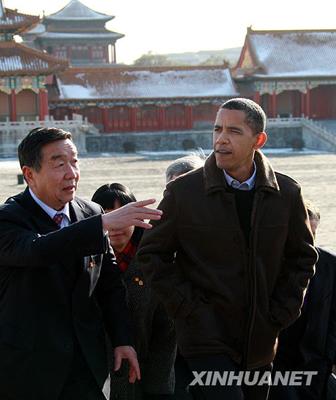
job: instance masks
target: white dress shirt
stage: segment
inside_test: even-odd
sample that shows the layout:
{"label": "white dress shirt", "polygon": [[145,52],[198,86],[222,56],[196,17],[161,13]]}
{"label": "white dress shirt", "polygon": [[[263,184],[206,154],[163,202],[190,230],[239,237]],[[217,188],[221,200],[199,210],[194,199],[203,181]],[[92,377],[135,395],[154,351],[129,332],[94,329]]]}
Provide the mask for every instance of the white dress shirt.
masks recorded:
{"label": "white dress shirt", "polygon": [[29,190],[30,194],[36,203],[49,215],[52,220],[56,214],[61,213],[63,214],[63,218],[61,222],[60,228],[66,227],[67,226],[71,223],[69,207],[69,203],[66,204],[62,210],[56,210],[50,207],[38,198],[31,189],[30,187]]}
{"label": "white dress shirt", "polygon": [[256,175],[256,166],[254,160],[253,163],[253,169],[254,167],[253,173],[250,178],[243,182],[239,182],[239,181],[232,177],[224,170],[223,170],[226,181],[228,185],[229,186],[234,188],[235,189],[246,191],[249,191],[253,189],[255,185]]}

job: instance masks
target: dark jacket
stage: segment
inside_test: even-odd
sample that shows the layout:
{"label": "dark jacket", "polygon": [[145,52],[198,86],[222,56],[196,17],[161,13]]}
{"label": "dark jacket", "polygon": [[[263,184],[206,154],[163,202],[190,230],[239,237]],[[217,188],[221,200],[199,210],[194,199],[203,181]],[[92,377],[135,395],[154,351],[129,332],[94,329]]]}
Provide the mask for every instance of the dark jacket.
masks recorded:
{"label": "dark jacket", "polygon": [[131,315],[131,319],[135,336],[135,348],[137,352],[142,377],[141,381],[131,385],[128,382],[128,372],[125,364],[121,371],[114,373],[111,369],[111,400],[137,400],[145,398],[143,394],[171,394],[174,390],[174,365],[176,353],[176,336],[173,320],[169,318],[163,305],[152,291],[143,275],[142,271],[138,267],[134,259],[123,274],[123,279],[127,289],[127,300]]}
{"label": "dark jacket", "polygon": [[[316,268],[316,273],[309,285],[305,298],[301,316],[294,324],[280,334],[278,349],[274,364],[274,369],[287,370],[318,371],[318,376],[313,378],[311,387],[296,387],[288,389],[296,392],[298,399],[311,399],[320,400],[324,399],[326,383],[332,369],[332,365],[336,363],[336,254],[317,247],[319,258]],[[280,399],[278,392],[285,396],[287,388],[274,387],[271,391],[271,399]]]}
{"label": "dark jacket", "polygon": [[268,161],[259,151],[255,153],[257,171],[249,247],[247,246],[237,213],[234,194],[229,193],[223,171],[217,168],[213,153],[207,160],[204,167],[180,177],[168,185],[159,208],[163,210],[163,217],[160,222],[153,222],[154,228],[145,233],[140,247],[138,259],[146,276],[152,281],[152,287],[163,300],[170,315],[176,319],[177,342],[183,356],[188,357],[195,355],[225,353],[235,361],[249,368],[256,368],[270,363],[274,359],[276,340],[280,329],[286,327],[299,316],[304,290],[314,272],[314,264],[317,258],[299,185],[289,177],[273,171]]}
{"label": "dark jacket", "polygon": [[52,400],[57,399],[71,371],[74,355],[74,349],[79,346],[91,371],[99,386],[103,386],[108,373],[106,357],[103,320],[114,346],[131,344],[130,329],[124,289],[113,253],[103,233],[99,206],[93,203],[77,199],[70,203],[71,225],[60,230],[55,223],[35,202],[27,191],[10,199],[0,207],[0,398],[7,396],[16,400]]}

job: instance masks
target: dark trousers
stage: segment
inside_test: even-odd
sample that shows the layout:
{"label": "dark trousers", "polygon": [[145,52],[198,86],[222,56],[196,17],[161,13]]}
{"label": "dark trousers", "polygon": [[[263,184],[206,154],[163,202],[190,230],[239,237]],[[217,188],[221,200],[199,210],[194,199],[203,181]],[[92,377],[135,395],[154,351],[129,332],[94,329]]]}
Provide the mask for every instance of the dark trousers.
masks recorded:
{"label": "dark trousers", "polygon": [[98,385],[86,361],[81,350],[78,342],[76,338],[74,340],[74,357],[71,370],[63,388],[62,392],[58,400],[106,400],[106,399]]}
{"label": "dark trousers", "polygon": [[174,368],[175,370],[175,388],[174,393],[172,397],[173,400],[190,400],[194,399],[193,393],[194,389],[193,387],[188,387],[189,383],[193,380],[193,376],[191,371],[186,361],[182,356],[178,349],[177,352]]}
{"label": "dark trousers", "polygon": [[[268,400],[269,384],[249,386],[243,384],[238,386],[235,381],[232,385],[225,385],[217,384],[214,386],[210,385],[206,385],[206,378],[205,374],[201,385],[200,384],[195,383],[193,398],[199,400]],[[222,374],[225,371],[234,372],[236,377],[242,369],[227,356],[225,355],[208,355],[206,356],[186,359],[189,369],[199,374],[205,371],[217,371]],[[267,366],[251,372],[259,371],[261,377],[265,371],[271,371],[271,366]]]}

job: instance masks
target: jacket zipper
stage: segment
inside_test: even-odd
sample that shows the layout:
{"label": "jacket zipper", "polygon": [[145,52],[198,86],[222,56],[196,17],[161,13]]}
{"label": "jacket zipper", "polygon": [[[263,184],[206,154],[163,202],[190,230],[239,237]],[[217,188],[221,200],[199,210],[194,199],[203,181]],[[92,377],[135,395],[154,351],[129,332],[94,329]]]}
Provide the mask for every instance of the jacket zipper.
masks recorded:
{"label": "jacket zipper", "polygon": [[252,213],[251,218],[251,228],[249,240],[248,268],[248,272],[250,297],[250,305],[248,323],[247,328],[247,332],[244,351],[243,355],[242,366],[243,368],[247,369],[250,344],[255,320],[257,287],[256,286],[256,261],[255,253],[256,251],[255,245],[255,241],[257,234],[257,209],[258,205],[262,199],[263,194],[256,191],[255,196],[253,203]]}

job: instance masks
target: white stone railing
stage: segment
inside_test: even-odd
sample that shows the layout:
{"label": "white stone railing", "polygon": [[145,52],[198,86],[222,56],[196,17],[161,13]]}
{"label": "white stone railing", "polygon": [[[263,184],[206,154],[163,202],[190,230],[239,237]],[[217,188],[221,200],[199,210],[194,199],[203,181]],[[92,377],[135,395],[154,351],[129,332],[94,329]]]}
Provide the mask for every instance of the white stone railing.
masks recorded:
{"label": "white stone railing", "polygon": [[306,118],[304,117],[286,117],[284,118],[279,117],[275,118],[267,118],[267,125],[270,126],[290,126],[295,127],[293,126],[298,126],[302,125],[302,121]]}
{"label": "white stone railing", "polygon": [[334,148],[333,150],[336,150],[336,134],[331,133],[330,131],[320,124],[307,118],[308,119],[304,119],[303,124],[303,126],[310,130],[317,136],[330,143]]}
{"label": "white stone railing", "polygon": [[96,128],[80,115],[74,114],[72,120],[66,118],[65,120],[54,120],[51,116],[42,121],[38,120],[32,121],[10,121],[0,122],[0,157],[16,157],[18,145],[27,134],[31,130],[38,127],[56,127],[71,132],[75,143],[80,154],[86,153],[86,142],[85,137],[88,132],[93,133],[97,133]]}
{"label": "white stone railing", "polygon": [[336,131],[335,134],[331,132],[318,122],[312,120],[307,117],[291,117],[283,118],[277,117],[279,118],[269,118],[267,121],[267,127],[301,127],[305,128],[309,130],[317,137],[328,143],[332,147],[331,150],[336,152]]}

